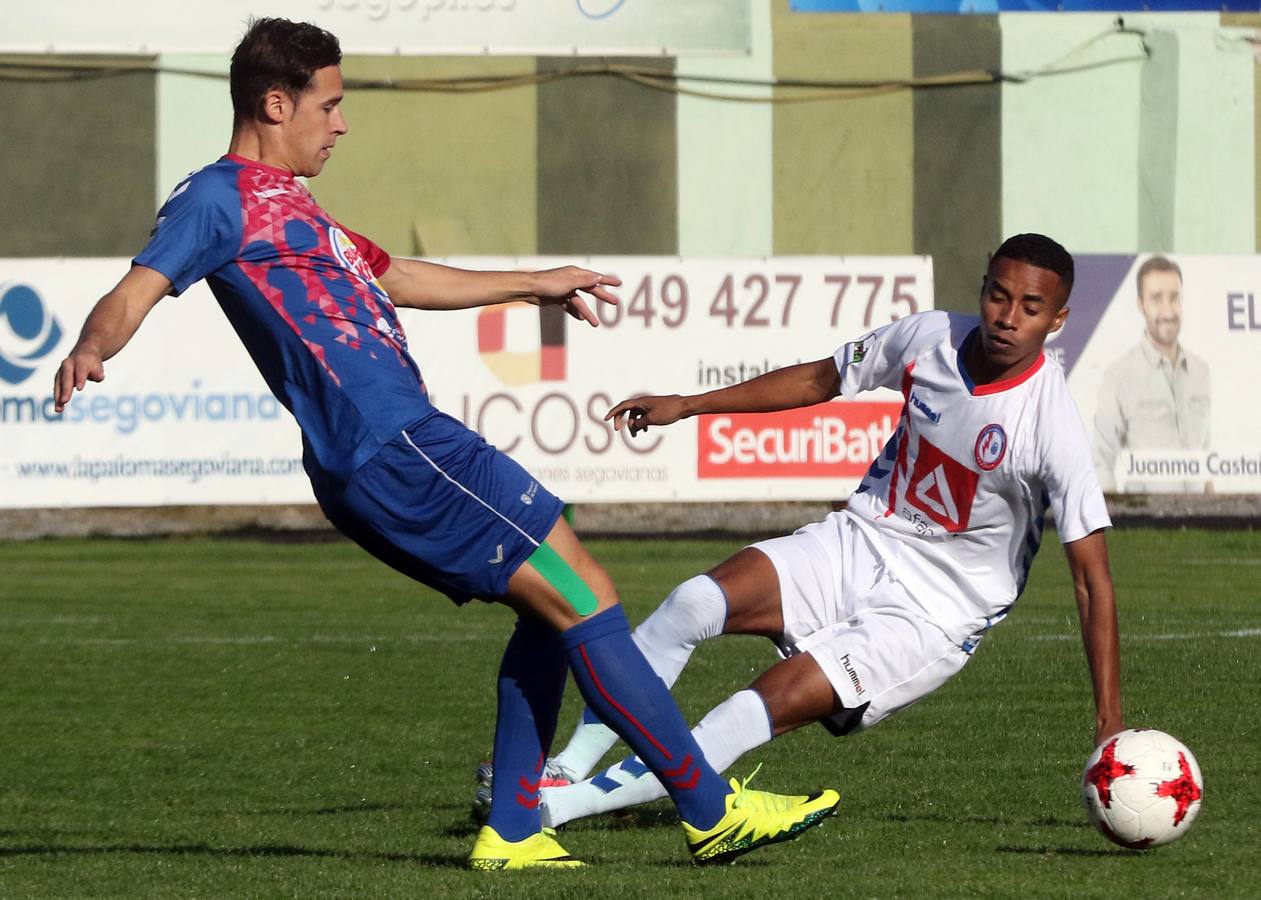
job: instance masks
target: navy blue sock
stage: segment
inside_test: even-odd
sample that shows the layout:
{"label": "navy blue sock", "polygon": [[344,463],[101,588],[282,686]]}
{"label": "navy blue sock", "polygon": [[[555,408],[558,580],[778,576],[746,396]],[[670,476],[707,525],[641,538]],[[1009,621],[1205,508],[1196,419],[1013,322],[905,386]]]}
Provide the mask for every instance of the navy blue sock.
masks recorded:
{"label": "navy blue sock", "polygon": [[493,754],[494,771],[491,812],[487,823],[506,841],[519,841],[541,830],[539,784],[546,756],[555,731],[567,670],[566,655],[558,634],[547,625],[531,618],[520,618],[505,650],[498,677],[498,710]]}
{"label": "navy blue sock", "polygon": [[673,800],[682,819],[695,828],[708,829],[726,813],[724,797],[731,792],[727,783],[709,766],[696,743],[687,724],[661,678],[653,671],[631,638],[626,616],[619,605],[586,619],[562,634],[572,672],[587,704],[603,722],[619,734],[662,783]]}

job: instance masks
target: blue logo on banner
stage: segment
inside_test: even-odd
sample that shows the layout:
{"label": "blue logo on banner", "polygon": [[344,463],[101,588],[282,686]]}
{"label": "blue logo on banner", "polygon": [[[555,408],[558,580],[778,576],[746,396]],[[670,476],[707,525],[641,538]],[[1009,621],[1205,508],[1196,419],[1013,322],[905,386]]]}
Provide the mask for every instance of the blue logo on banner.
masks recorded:
{"label": "blue logo on banner", "polygon": [[576,0],[579,11],[588,18],[596,20],[607,18],[623,6],[626,0]]}
{"label": "blue logo on banner", "polygon": [[60,324],[34,289],[24,284],[0,285],[0,379],[16,385],[26,380],[34,371],[39,360],[50,353],[60,340],[63,332]]}

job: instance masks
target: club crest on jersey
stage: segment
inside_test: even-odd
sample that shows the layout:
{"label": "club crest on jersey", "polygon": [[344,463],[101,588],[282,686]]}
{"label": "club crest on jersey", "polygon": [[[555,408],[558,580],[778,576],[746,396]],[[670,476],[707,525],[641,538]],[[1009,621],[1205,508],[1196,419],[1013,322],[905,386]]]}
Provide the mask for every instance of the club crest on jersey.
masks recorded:
{"label": "club crest on jersey", "polygon": [[366,260],[351,238],[340,228],[334,225],[329,227],[328,234],[333,252],[338,261],[345,269],[358,275],[366,282],[376,285],[376,278]]}
{"label": "club crest on jersey", "polygon": [[1007,435],[1000,424],[989,424],[982,429],[978,436],[974,449],[974,455],[977,465],[984,471],[992,471],[1003,461],[1007,447]]}

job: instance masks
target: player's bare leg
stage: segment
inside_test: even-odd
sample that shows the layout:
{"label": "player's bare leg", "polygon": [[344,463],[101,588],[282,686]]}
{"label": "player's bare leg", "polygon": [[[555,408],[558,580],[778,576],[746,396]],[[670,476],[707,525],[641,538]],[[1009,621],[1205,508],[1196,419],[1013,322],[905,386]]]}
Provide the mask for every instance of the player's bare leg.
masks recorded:
{"label": "player's bare leg", "polygon": [[784,624],[778,573],[769,558],[759,549],[746,547],[707,573],[720,587],[726,598],[727,609],[723,632],[730,634],[751,634],[777,638],[783,633]]}
{"label": "player's bare leg", "polygon": [[821,667],[807,652],[783,660],[765,671],[749,688],[760,696],[766,707],[772,726],[773,736],[778,736],[833,715],[841,709],[840,701]]}
{"label": "player's bare leg", "polygon": [[519,567],[508,582],[508,594],[501,600],[520,614],[532,615],[545,621],[556,631],[562,632],[579,623],[585,616],[602,612],[619,604],[619,599],[612,581],[605,570],[590,554],[564,519],[559,519],[549,533],[545,543],[559,556],[594,596],[594,610],[585,614],[580,612],[572,598],[567,598],[547,576],[534,564],[528,561]]}

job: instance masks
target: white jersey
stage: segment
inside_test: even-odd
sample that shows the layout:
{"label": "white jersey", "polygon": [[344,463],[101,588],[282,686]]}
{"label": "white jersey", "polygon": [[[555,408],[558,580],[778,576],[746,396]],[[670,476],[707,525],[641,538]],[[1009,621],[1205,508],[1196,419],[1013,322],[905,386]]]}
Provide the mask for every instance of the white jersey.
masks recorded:
{"label": "white jersey", "polygon": [[1052,509],[1062,543],[1072,542],[1111,524],[1094,469],[1086,433],[1058,363],[1043,354],[1027,372],[1003,382],[975,386],[964,366],[962,349],[979,324],[979,316],[932,311],[903,318],[837,350],[835,357],[845,398],[878,387],[899,389],[905,400],[898,427],[849,500],[849,509],[888,553],[891,570],[927,618],[966,649],[1008,612],[1023,588],[1041,539],[1045,512]]}

